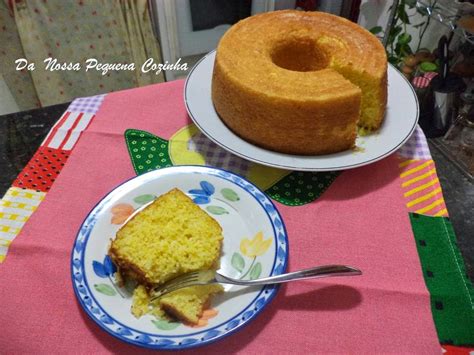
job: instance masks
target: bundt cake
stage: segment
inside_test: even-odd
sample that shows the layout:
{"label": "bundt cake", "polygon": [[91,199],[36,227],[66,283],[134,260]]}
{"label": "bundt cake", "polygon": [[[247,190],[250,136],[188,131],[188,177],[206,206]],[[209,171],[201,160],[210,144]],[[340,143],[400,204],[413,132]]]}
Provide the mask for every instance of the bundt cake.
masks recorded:
{"label": "bundt cake", "polygon": [[212,295],[223,291],[221,285],[203,286],[197,286],[176,291],[161,298],[156,302],[157,308],[149,306],[150,289],[184,273],[200,270],[218,269],[220,254],[223,237],[220,225],[179,189],[174,189],[161,196],[134,216],[120,228],[110,246],[109,253],[112,260],[117,267],[121,279],[137,281],[140,286],[135,289],[133,299],[132,312],[135,316],[139,317],[146,313],[151,313],[157,316],[167,315],[192,324],[196,322]]}
{"label": "bundt cake", "polygon": [[292,154],[313,155],[333,153],[354,147],[358,126],[370,130],[377,130],[383,122],[387,98],[387,60],[385,50],[377,38],[365,29],[343,18],[325,13],[284,10],[261,14],[244,19],[233,26],[225,33],[218,45],[212,79],[212,101],[217,112],[225,124],[239,136],[253,144],[275,151]]}

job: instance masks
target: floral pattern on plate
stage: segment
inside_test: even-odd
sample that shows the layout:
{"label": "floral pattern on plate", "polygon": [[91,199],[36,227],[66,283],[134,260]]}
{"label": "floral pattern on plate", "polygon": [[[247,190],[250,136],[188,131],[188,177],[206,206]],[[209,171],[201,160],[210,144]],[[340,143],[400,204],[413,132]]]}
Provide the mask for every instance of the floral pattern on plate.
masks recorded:
{"label": "floral pattern on plate", "polygon": [[104,197],[90,213],[81,227],[74,245],[71,268],[75,293],[87,314],[108,333],[124,341],[141,346],[156,349],[182,349],[203,345],[225,337],[254,319],[276,294],[279,287],[272,285],[250,290],[239,286],[226,285],[224,294],[217,296],[215,304],[203,314],[197,327],[191,327],[146,315],[137,320],[130,312],[131,294],[127,287],[121,288],[114,284],[113,274],[116,270],[107,254],[109,242],[123,222],[137,209],[173,188],[179,188],[216,219],[223,228],[224,236],[223,252],[221,258],[221,272],[232,277],[255,278],[279,274],[285,272],[288,256],[288,244],[285,227],[277,210],[268,197],[252,184],[237,175],[218,169],[195,166],[181,166],[162,169],[141,175],[126,182]]}

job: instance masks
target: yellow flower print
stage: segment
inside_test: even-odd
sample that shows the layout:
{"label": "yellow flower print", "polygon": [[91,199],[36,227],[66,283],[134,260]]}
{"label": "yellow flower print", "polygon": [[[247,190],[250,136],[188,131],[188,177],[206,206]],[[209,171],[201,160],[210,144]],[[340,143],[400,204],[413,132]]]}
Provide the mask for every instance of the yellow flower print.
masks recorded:
{"label": "yellow flower print", "polygon": [[259,256],[263,254],[267,251],[270,246],[272,242],[271,238],[264,240],[262,232],[258,232],[252,240],[246,238],[241,241],[240,246],[240,251],[245,255],[249,257],[255,257]]}

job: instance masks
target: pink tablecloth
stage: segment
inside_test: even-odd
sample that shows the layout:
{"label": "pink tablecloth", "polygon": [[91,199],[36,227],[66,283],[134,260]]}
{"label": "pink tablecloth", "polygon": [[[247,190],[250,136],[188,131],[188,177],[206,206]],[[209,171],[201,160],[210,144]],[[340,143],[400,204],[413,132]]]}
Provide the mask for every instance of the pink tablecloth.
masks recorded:
{"label": "pink tablecloth", "polygon": [[[203,353],[215,352],[226,353],[435,353],[441,350],[431,315],[429,294],[425,286],[401,187],[397,158],[392,156],[364,168],[344,171],[318,200],[305,206],[293,207],[276,204],[287,226],[290,244],[289,271],[318,264],[335,263],[354,265],[365,271],[362,277],[333,279],[294,283],[284,286],[269,307],[251,324],[232,336],[199,350]],[[134,175],[123,136],[126,128],[144,129],[166,139],[189,121],[183,103],[183,82],[179,81],[120,92],[107,95],[94,120],[82,136],[50,192],[12,245],[8,257],[0,268],[0,350],[5,353],[88,353],[123,352],[143,350],[117,340],[100,329],[80,308],[73,293],[69,268],[71,248],[78,229],[88,212],[112,188]]]}

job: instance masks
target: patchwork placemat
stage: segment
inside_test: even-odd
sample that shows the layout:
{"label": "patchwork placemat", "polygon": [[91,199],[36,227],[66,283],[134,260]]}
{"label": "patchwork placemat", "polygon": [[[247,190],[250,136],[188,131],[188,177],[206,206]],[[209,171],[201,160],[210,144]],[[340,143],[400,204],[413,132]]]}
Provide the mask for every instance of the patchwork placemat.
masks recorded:
{"label": "patchwork placemat", "polygon": [[456,238],[451,224],[448,218],[439,218],[413,213],[409,213],[419,255],[422,263],[424,279],[431,295],[431,304],[433,316],[437,329],[438,335],[442,344],[474,344],[474,314],[473,310],[474,300],[474,288],[467,275],[461,255],[456,245]]}
{"label": "patchwork placemat", "polygon": [[76,99],[70,105],[67,110],[59,119],[28,163],[16,178],[11,187],[0,201],[0,264],[5,258],[9,247],[51,187],[65,165],[72,150],[83,132],[90,124],[104,99],[106,95],[98,95],[90,97]]}
{"label": "patchwork placemat", "polygon": [[[93,160],[97,154],[97,146],[104,145],[102,150],[109,151],[111,145],[119,145],[121,159],[138,174],[164,166],[186,164],[205,164],[222,167],[245,176],[259,186],[280,205],[288,224],[293,225],[297,219],[313,220],[318,230],[318,218],[324,214],[314,212],[320,210],[335,198],[340,204],[349,205],[361,197],[348,191],[343,191],[348,182],[347,176],[368,169],[372,169],[371,180],[384,182],[379,187],[389,182],[377,166],[395,166],[398,172],[390,186],[399,186],[398,197],[391,204],[405,204],[405,211],[434,216],[431,220],[442,221],[445,226],[449,226],[449,220],[441,218],[447,214],[435,169],[424,136],[419,129],[399,152],[396,160],[392,157],[368,167],[344,173],[307,173],[284,171],[263,167],[240,159],[222,150],[200,133],[187,119],[179,97],[182,83],[176,82],[116,94],[75,101],[57,123],[30,162],[0,203],[0,252],[5,259],[7,248],[51,188],[57,189],[43,209],[53,210],[54,201],[59,202],[63,191],[74,182],[79,190],[108,191],[117,183],[130,176],[122,170],[101,172],[111,181],[97,181],[97,186],[83,185],[74,174],[66,174],[65,180],[57,186],[53,184],[64,167],[69,165],[68,160],[81,159],[84,169],[89,169],[84,161],[86,156]],[[450,284],[451,294],[446,301],[439,285],[428,280],[426,270],[429,264],[418,243],[417,245],[426,283],[431,294],[431,304],[438,334],[441,341],[448,344],[472,344],[468,331],[463,332],[459,330],[470,317],[458,318],[458,307],[463,308],[465,314],[473,314],[469,312],[469,293],[457,292],[455,286],[460,287],[463,283]],[[17,250],[28,250],[28,244],[36,234],[32,232],[42,224],[44,213],[34,221],[25,225],[24,242],[19,241]],[[451,257],[442,266],[457,275],[462,265],[461,258]],[[18,263],[18,272],[22,273],[20,264],[27,265],[28,261],[20,256],[13,245],[11,264]],[[348,214],[337,223],[341,231],[345,229],[344,225],[359,229]],[[450,238],[449,246],[458,252],[455,243],[455,236],[441,230],[439,240]],[[130,117],[120,102],[133,102],[137,117]],[[304,249],[312,250],[304,236],[293,236],[294,242]],[[102,101],[110,103],[100,114],[99,120],[94,120]],[[412,217],[411,221],[416,241],[421,230]],[[433,246],[438,253],[443,253],[447,245],[438,243]],[[449,306],[450,312],[439,312],[440,302]],[[95,122],[87,137],[80,138],[91,123]],[[69,157],[79,140],[80,152]],[[372,195],[374,191],[362,189],[359,194]],[[8,294],[8,289],[1,289],[0,300]],[[110,165],[103,164],[102,169],[113,169],[115,162]],[[73,234],[69,225],[66,229],[70,239]],[[284,212],[288,209],[299,209],[296,213]],[[264,341],[272,336],[267,335],[259,337]],[[25,207],[25,211],[18,212],[19,205]],[[159,91],[156,98],[151,90]],[[362,211],[354,211],[354,215],[360,215]],[[257,349],[250,344],[248,350]],[[429,224],[422,218],[422,225]],[[86,213],[90,205],[81,212]],[[307,215],[311,209],[313,217]],[[464,284],[471,285],[466,278]],[[78,160],[71,167],[78,166]],[[285,307],[281,301],[279,307]]]}

